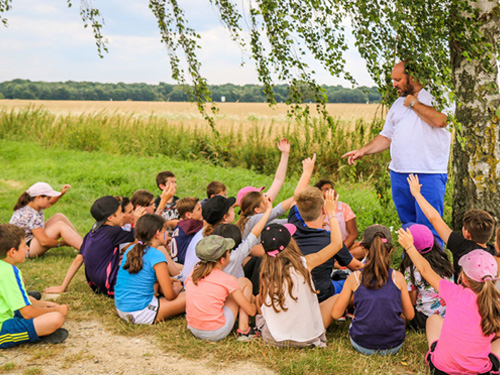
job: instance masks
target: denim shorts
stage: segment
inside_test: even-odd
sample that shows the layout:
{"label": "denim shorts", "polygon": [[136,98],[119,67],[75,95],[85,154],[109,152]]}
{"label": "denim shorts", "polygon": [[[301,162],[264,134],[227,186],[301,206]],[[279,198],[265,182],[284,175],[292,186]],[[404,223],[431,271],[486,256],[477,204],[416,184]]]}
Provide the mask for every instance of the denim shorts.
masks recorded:
{"label": "denim shorts", "polygon": [[230,333],[233,328],[235,322],[235,318],[231,309],[224,305],[223,309],[223,313],[225,318],[225,322],[224,326],[218,329],[213,331],[201,330],[193,328],[188,325],[188,328],[196,338],[209,341],[218,341],[223,339]]}
{"label": "denim shorts", "polygon": [[377,354],[381,356],[393,355],[397,354],[403,345],[403,343],[395,347],[387,349],[373,349],[365,348],[359,345],[352,339],[350,335],[349,336],[350,340],[353,347],[361,353],[365,355],[372,355]]}

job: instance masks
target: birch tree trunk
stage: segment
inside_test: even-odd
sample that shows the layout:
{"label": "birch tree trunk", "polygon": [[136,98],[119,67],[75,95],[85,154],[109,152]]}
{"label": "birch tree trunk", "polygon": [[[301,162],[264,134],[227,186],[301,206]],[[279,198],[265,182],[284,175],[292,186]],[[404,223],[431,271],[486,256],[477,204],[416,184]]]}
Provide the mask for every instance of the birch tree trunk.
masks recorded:
{"label": "birch tree trunk", "polygon": [[465,37],[452,35],[450,43],[450,56],[453,74],[457,106],[456,116],[458,121],[462,124],[462,130],[456,132],[457,137],[460,132],[464,142],[463,148],[456,136],[453,148],[454,189],[453,198],[453,216],[452,225],[455,230],[461,229],[464,213],[471,208],[481,209],[490,212],[495,218],[500,218],[500,132],[499,121],[500,97],[498,83],[497,50],[500,31],[500,9],[498,0],[469,0],[470,5],[479,11],[478,17],[473,17],[483,34],[486,43],[482,46],[481,56],[471,56],[458,39]]}

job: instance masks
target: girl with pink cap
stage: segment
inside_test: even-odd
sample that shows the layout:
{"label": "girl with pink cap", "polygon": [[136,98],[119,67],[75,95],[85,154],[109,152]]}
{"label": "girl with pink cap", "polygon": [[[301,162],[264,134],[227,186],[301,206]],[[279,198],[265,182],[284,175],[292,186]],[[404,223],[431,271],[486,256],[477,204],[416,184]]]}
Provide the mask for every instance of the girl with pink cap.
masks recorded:
{"label": "girl with pink cap", "polygon": [[[404,252],[402,261],[400,265],[400,272],[404,274],[407,284],[409,295],[415,310],[415,315],[413,319],[407,322],[408,326],[417,331],[425,331],[427,318],[435,314],[444,317],[446,309],[446,305],[434,289],[421,275],[415,267],[410,257]],[[433,234],[427,226],[420,224],[408,225],[414,239],[414,245],[418,252],[427,260],[434,271],[443,278],[449,281],[453,282],[453,267],[448,257],[435,239]]]}
{"label": "girl with pink cap", "polygon": [[14,208],[14,212],[9,222],[24,229],[26,233],[26,242],[29,247],[27,257],[36,257],[44,253],[51,248],[57,248],[63,246],[70,246],[79,250],[82,243],[82,238],[67,217],[61,213],[57,213],[45,222],[44,214],[43,210],[54,205],[72,186],[65,184],[60,192],[56,191],[48,184],[44,182],[37,182],[21,194]]}
{"label": "girl with pink cap", "polygon": [[438,293],[445,302],[447,307],[444,319],[437,315],[433,315],[427,319],[426,331],[429,348],[426,360],[433,374],[498,374],[500,369],[500,362],[497,356],[500,355],[500,340],[493,341],[500,333],[500,306],[499,302],[500,294],[495,287],[494,281],[498,279],[498,266],[494,256],[482,250],[475,250],[461,257],[458,264],[462,267],[458,285],[444,279],[433,270],[429,263],[416,249],[411,231],[399,229],[399,241],[421,274]]}

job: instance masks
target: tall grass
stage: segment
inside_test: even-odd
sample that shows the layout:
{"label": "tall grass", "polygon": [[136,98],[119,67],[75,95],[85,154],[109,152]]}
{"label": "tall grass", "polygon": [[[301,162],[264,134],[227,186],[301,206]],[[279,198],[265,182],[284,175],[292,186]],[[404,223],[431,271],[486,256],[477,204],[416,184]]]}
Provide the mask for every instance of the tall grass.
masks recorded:
{"label": "tall grass", "polygon": [[[345,152],[358,148],[378,133],[382,125],[381,120],[370,122],[358,120],[352,131],[352,126],[342,120],[330,117],[326,120],[315,118],[300,122],[290,119],[282,134],[276,134],[273,124],[263,124],[256,120],[250,125],[236,125],[217,134],[204,125],[189,125],[154,115],[144,118],[131,115],[98,113],[58,116],[42,108],[31,107],[26,109],[8,111],[4,109],[0,111],[0,138],[8,140],[21,140],[38,142],[47,147],[60,147],[70,150],[93,151],[104,151],[120,155],[133,154],[146,156],[163,155],[189,160],[204,160],[214,165],[229,167],[241,167],[265,174],[274,174],[278,162],[275,143],[282,136],[289,138],[294,146],[290,158],[290,166],[299,166],[305,155],[317,154],[318,175],[327,176],[334,179],[356,181],[379,177],[384,174],[390,157],[387,152],[371,156],[369,162],[362,161],[353,167],[347,167],[346,162],[341,157]],[[290,173],[298,174],[301,168],[293,168]]]}

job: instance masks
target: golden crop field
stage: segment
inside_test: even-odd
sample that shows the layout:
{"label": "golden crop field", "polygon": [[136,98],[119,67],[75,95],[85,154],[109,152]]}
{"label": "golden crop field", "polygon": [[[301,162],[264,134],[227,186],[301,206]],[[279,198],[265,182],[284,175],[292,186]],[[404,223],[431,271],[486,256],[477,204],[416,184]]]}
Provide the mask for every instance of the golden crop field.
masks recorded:
{"label": "golden crop field", "polygon": [[[90,101],[49,101],[27,100],[0,100],[0,110],[9,111],[19,109],[26,109],[30,107],[43,108],[57,115],[76,115],[101,113],[108,115],[117,114],[136,117],[146,117],[155,116],[167,119],[169,122],[187,125],[202,125],[206,124],[193,103],[175,102]],[[215,116],[217,128],[221,129],[246,125],[272,125],[277,128],[288,124],[290,120],[287,116],[288,107],[284,104],[278,104],[270,108],[266,103],[217,103],[219,111]],[[352,124],[359,119],[370,121],[376,116],[380,119],[382,108],[377,104],[328,104],[327,109],[330,115],[343,121],[347,124]],[[310,105],[311,117],[318,117],[315,105]]]}

